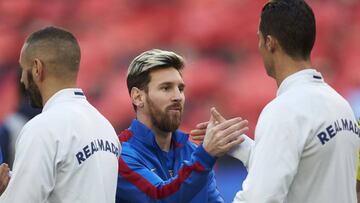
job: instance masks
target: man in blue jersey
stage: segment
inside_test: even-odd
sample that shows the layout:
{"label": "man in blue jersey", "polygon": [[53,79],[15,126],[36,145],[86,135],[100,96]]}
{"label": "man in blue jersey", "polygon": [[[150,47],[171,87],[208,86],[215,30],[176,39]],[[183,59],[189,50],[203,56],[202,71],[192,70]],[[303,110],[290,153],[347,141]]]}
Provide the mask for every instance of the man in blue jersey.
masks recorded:
{"label": "man in blue jersey", "polygon": [[181,71],[184,65],[182,57],[172,52],[155,49],[142,53],[132,61],[128,69],[127,82],[129,93],[137,116],[132,122],[129,128],[121,133],[119,137],[123,147],[119,163],[119,173],[116,202],[129,202],[133,203],[154,202],[177,202],[181,203],[190,202],[224,202],[216,187],[216,183],[212,169],[217,157],[224,154],[233,147],[244,140],[239,136],[247,131],[247,121],[240,118],[231,119],[220,124],[214,122],[219,115],[213,107],[211,111],[211,116],[203,145],[197,146],[188,141],[188,135],[178,130],[181,121],[185,100],[184,91],[185,85],[181,75]]}

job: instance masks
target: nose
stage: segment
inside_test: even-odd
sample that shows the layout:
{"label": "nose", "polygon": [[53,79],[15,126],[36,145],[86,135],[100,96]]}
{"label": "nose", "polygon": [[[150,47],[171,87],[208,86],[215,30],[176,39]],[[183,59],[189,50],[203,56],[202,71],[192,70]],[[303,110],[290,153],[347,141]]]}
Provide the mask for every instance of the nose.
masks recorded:
{"label": "nose", "polygon": [[173,88],[175,89],[173,93],[172,100],[172,101],[176,101],[179,102],[183,100],[184,98],[184,93],[177,88]]}

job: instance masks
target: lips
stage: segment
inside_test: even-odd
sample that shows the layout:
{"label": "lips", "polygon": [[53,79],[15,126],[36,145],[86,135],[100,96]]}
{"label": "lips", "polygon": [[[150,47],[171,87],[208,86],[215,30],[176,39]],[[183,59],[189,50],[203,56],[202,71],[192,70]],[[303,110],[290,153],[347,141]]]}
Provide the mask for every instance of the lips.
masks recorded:
{"label": "lips", "polygon": [[167,106],[167,110],[180,111],[181,113],[182,109],[182,106],[179,104],[174,104],[176,105],[172,105],[168,107]]}

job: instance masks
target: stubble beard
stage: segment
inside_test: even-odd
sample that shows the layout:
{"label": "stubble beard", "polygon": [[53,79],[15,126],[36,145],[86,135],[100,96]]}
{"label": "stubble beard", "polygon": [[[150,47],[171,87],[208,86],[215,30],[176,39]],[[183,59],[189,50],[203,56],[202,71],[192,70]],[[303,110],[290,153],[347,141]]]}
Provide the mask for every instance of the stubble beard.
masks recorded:
{"label": "stubble beard", "polygon": [[26,89],[27,95],[28,95],[30,99],[30,103],[33,108],[42,108],[43,106],[42,101],[42,97],[40,91],[38,87],[35,83],[33,79],[32,75],[30,71],[27,71],[28,84],[28,88]]}
{"label": "stubble beard", "polygon": [[[171,113],[169,109],[171,107],[167,107],[164,112],[159,108],[156,105],[149,97],[148,98],[147,96],[146,101],[149,107],[150,118],[153,125],[160,130],[164,132],[172,132],[176,131],[179,127],[181,122],[183,112],[182,107],[179,113]],[[172,104],[178,106],[182,104]]]}

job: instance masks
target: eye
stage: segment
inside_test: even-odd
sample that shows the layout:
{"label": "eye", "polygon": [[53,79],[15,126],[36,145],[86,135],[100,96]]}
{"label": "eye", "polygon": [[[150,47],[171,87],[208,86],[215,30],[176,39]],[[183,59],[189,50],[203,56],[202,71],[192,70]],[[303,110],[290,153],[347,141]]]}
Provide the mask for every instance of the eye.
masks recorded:
{"label": "eye", "polygon": [[178,88],[180,92],[184,92],[185,88],[186,87],[182,85],[181,84]]}
{"label": "eye", "polygon": [[162,86],[160,89],[164,91],[167,91],[171,88],[168,86]]}

